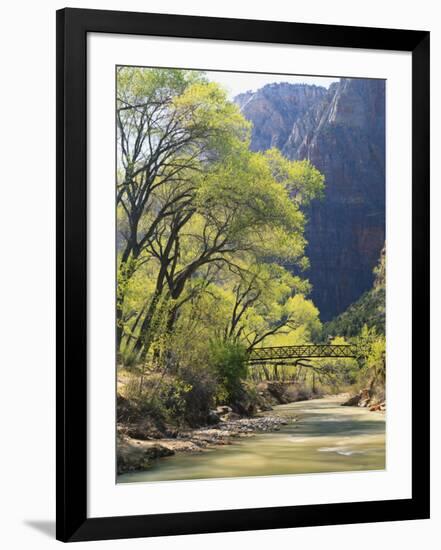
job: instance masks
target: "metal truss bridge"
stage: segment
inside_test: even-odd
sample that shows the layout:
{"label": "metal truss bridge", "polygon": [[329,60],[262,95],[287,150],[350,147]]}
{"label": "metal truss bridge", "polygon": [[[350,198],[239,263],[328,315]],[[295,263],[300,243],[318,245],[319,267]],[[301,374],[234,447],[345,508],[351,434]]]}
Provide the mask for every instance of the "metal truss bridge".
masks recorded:
{"label": "metal truss bridge", "polygon": [[353,358],[357,359],[359,356],[359,351],[356,345],[309,344],[311,345],[302,345],[254,348],[249,352],[247,362],[251,365],[255,365],[267,363],[288,363],[292,361],[321,358]]}

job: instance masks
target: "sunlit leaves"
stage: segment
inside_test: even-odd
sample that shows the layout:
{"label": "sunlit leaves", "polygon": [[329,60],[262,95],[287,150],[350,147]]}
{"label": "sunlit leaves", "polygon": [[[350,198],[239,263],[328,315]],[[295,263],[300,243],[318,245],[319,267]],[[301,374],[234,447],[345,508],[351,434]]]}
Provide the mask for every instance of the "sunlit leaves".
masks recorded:
{"label": "sunlit leaves", "polygon": [[203,73],[194,71],[121,67],[117,71],[117,116],[118,138],[117,190],[118,258],[118,303],[119,322],[125,347],[137,347],[146,353],[156,338],[173,339],[174,349],[184,350],[188,334],[197,334],[206,341],[211,338],[239,341],[246,346],[260,345],[277,334],[290,334],[305,338],[311,337],[319,325],[317,309],[305,297],[310,289],[308,282],[292,275],[282,265],[296,266],[300,270],[307,268],[304,233],[305,218],[301,208],[323,191],[323,176],[308,162],[291,162],[274,149],[261,154],[249,151],[250,126],[220,86],[207,80]]}
{"label": "sunlit leaves", "polygon": [[264,153],[267,160],[274,179],[286,188],[290,196],[297,204],[305,206],[314,198],[321,197],[324,189],[324,176],[311,164],[309,160],[295,161],[291,161],[284,157],[277,148],[272,148]]}

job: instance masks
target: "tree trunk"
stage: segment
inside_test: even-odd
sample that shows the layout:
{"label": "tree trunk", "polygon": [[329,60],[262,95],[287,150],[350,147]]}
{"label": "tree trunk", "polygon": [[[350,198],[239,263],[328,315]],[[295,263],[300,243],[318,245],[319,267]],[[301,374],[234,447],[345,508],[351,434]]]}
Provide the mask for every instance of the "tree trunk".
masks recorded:
{"label": "tree trunk", "polygon": [[[123,334],[123,330],[122,321],[123,317],[124,295],[117,292],[116,307],[116,328],[117,350],[121,350],[121,345]],[[120,274],[122,270],[127,270],[127,265],[131,255],[135,261],[134,252],[137,248],[134,244],[134,239],[132,234],[132,238],[127,243],[121,258],[117,278],[118,284],[121,278]],[[130,270],[124,274],[124,279],[129,280],[135,271],[134,264]]]}
{"label": "tree trunk", "polygon": [[139,336],[138,336],[132,349],[132,353],[138,358],[140,362],[144,361],[155,336],[152,324],[153,319],[157,311],[162,292],[157,289],[152,297],[141,327]]}

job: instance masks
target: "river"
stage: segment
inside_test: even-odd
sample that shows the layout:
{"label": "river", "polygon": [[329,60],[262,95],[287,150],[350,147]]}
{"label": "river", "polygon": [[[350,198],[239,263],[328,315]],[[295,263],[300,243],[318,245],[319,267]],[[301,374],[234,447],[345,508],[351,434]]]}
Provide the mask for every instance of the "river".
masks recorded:
{"label": "river", "polygon": [[125,474],[118,476],[118,482],[135,482],[236,477],[347,471],[380,470],[385,468],[385,414],[381,412],[371,412],[363,408],[340,406],[342,399],[337,396],[276,406],[270,413],[296,419],[276,432],[257,434],[252,437],[238,440],[231,445],[213,448],[203,452],[190,454],[180,453],[170,457],[159,459],[149,470]]}

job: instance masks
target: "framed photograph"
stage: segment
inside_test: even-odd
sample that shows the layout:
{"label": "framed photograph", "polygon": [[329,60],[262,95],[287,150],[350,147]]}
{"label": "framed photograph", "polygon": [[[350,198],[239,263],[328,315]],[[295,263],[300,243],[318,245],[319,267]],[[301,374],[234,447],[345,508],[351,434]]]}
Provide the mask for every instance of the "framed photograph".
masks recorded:
{"label": "framed photograph", "polygon": [[57,538],[63,542],[429,518],[429,32],[75,9],[57,11]]}

